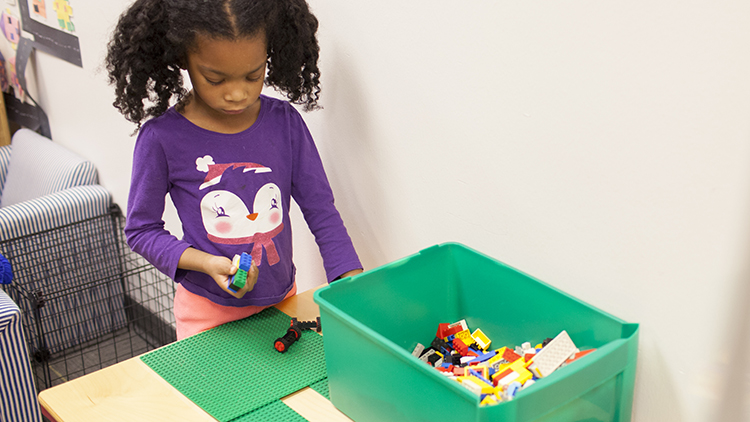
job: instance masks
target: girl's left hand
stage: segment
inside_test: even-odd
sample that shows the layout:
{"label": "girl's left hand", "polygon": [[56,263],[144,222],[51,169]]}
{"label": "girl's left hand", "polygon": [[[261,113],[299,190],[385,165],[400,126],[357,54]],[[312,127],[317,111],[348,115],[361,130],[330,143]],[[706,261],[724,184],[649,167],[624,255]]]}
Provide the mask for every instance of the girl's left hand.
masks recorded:
{"label": "girl's left hand", "polygon": [[336,280],[341,279],[348,277],[355,276],[353,275],[361,274],[363,271],[363,269],[354,269],[356,270],[352,270],[345,273],[336,278]]}

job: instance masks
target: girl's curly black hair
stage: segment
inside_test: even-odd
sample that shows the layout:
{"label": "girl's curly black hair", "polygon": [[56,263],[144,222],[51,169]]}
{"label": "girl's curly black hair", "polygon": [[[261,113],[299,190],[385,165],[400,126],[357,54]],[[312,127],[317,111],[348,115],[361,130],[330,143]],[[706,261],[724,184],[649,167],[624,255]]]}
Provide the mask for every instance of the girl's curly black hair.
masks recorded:
{"label": "girl's curly black hair", "polygon": [[178,102],[186,97],[181,68],[197,34],[222,39],[232,39],[254,36],[265,30],[268,54],[268,72],[265,83],[283,92],[292,103],[303,105],[306,111],[317,109],[320,89],[320,72],[317,65],[319,50],[316,36],[318,21],[310,11],[305,0],[137,0],[120,18],[108,47],[106,63],[110,83],[115,87],[116,98],[113,104],[128,120],[140,126],[145,119],[163,114],[169,107],[173,98]]}

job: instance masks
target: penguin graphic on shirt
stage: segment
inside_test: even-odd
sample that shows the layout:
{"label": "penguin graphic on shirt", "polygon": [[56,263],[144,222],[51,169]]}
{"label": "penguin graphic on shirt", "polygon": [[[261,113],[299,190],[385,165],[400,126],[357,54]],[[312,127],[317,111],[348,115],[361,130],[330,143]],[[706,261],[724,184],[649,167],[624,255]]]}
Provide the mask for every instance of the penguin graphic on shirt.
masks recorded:
{"label": "penguin graphic on shirt", "polygon": [[260,266],[264,248],[269,266],[280,262],[273,238],[283,230],[283,214],[281,192],[278,186],[271,182],[264,184],[254,193],[244,191],[247,184],[243,179],[248,173],[255,174],[270,173],[271,169],[261,164],[248,162],[226,163],[215,163],[210,154],[196,160],[196,169],[207,174],[199,190],[207,190],[200,204],[202,220],[209,240],[216,243],[236,245],[245,244],[253,244],[251,255],[256,266]]}

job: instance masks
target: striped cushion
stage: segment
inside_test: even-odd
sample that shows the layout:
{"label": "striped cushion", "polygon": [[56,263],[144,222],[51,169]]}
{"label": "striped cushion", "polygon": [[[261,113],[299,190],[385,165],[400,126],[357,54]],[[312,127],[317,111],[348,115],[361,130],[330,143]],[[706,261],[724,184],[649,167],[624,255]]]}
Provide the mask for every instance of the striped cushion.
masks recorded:
{"label": "striped cushion", "polygon": [[4,207],[57,192],[71,187],[98,183],[98,176],[94,165],[71,151],[28,129],[21,129],[13,135],[11,160],[0,200],[0,206]]}
{"label": "striped cushion", "polygon": [[25,422],[26,421],[41,422],[42,419],[38,402],[27,349],[21,327],[21,312],[14,302],[0,289],[0,420]]}
{"label": "striped cushion", "polygon": [[108,191],[100,185],[88,185],[68,189],[46,196],[10,206],[0,208],[0,241],[11,239],[50,229],[107,213],[111,205],[111,197]]}
{"label": "striped cushion", "polygon": [[11,145],[7,145],[0,147],[0,193],[2,192],[5,182],[9,165],[11,153]]}

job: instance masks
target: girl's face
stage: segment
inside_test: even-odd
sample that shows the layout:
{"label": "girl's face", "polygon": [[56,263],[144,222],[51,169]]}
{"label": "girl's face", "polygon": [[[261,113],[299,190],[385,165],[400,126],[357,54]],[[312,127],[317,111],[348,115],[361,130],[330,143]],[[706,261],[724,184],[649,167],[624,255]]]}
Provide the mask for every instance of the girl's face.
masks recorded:
{"label": "girl's face", "polygon": [[187,70],[193,86],[194,100],[186,106],[185,114],[188,119],[205,128],[218,131],[228,131],[243,130],[252,125],[258,115],[260,108],[259,96],[263,87],[266,70],[267,56],[265,36],[262,32],[258,36],[236,40],[214,39],[198,34],[196,38],[195,45],[187,55]]}

